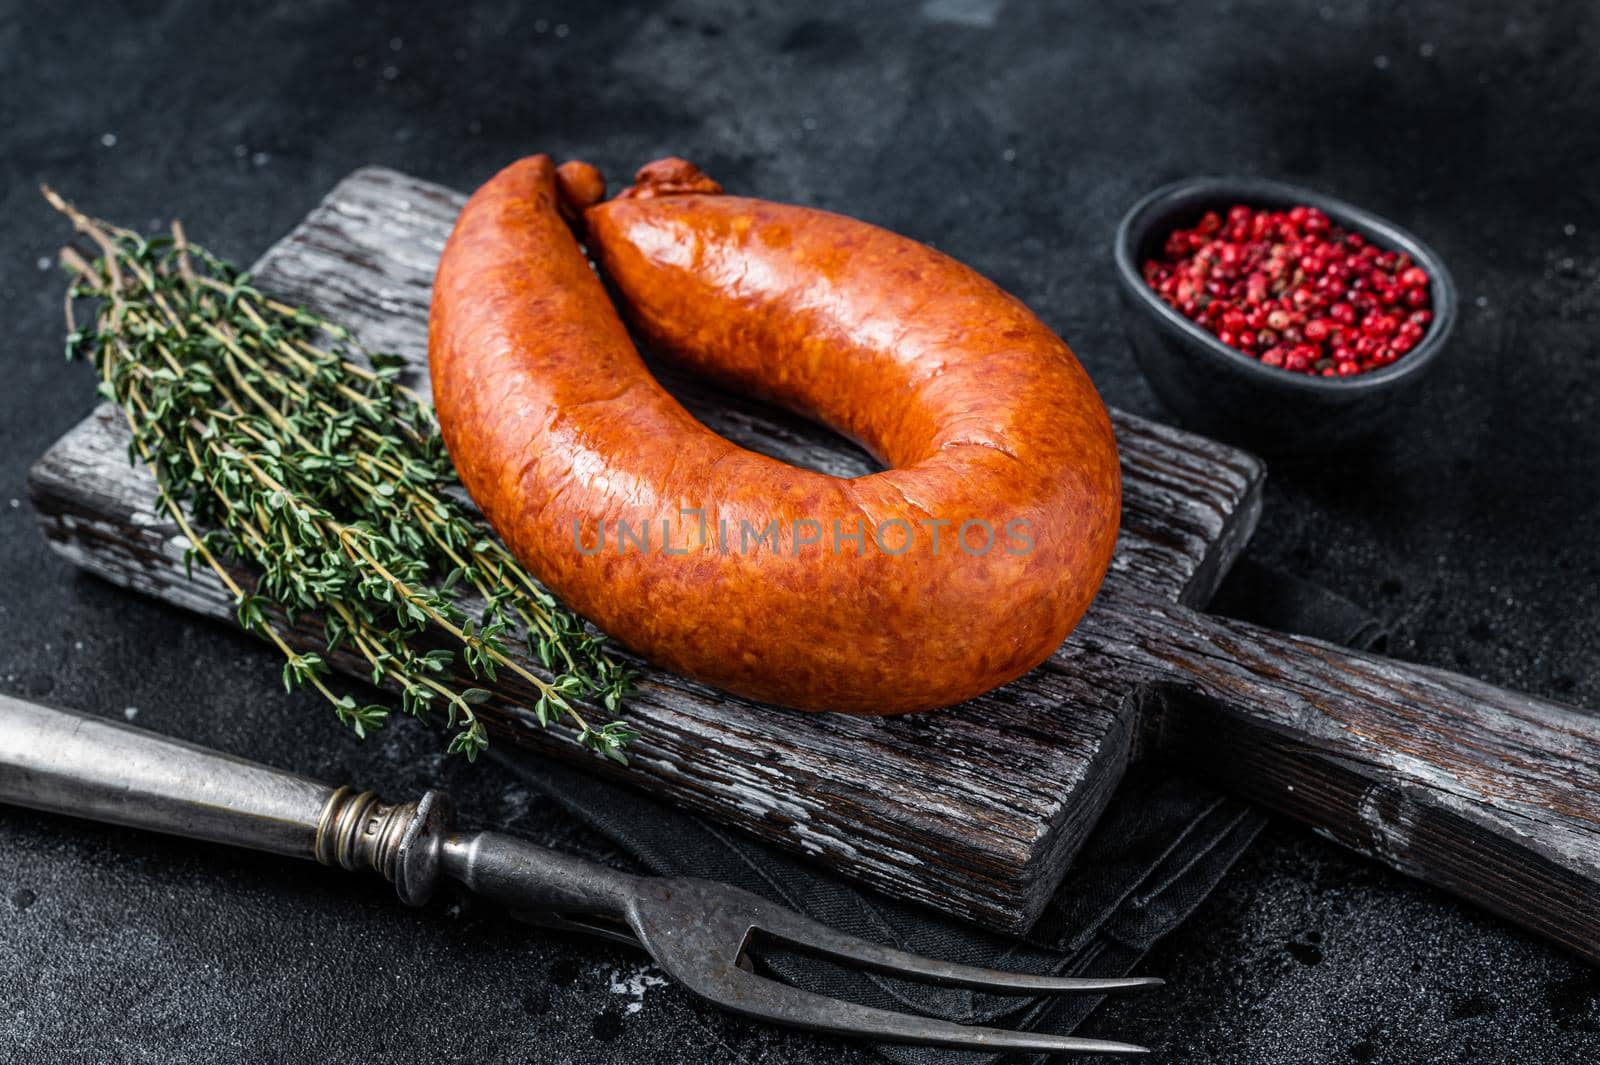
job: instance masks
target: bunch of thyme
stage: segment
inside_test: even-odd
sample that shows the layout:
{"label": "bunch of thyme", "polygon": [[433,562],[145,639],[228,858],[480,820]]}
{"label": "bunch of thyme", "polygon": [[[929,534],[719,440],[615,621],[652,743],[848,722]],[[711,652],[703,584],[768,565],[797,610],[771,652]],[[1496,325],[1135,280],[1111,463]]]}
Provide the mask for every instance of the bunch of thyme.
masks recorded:
{"label": "bunch of thyme", "polygon": [[[155,240],[89,218],[47,188],[43,193],[99,250],[93,261],[69,246],[61,260],[74,277],[67,293],[67,356],[94,364],[102,397],[120,406],[132,433],[130,456],[154,472],[162,503],[190,544],[185,567],[203,560],[235,596],[238,622],[282,651],[285,688],[311,687],[330,701],[339,719],[361,736],[385,722],[389,711],[330,689],[326,656],[292,649],[277,620],[317,615],[326,634],[327,655],[343,647],[360,656],[374,684],[399,690],[403,709],[423,719],[440,710],[453,734],[448,749],[474,758],[489,742],[475,707],[491,697],[485,688],[460,686],[450,668],[458,656],[473,677],[492,684],[501,669],[516,674],[539,693],[533,710],[543,726],[561,720],[576,728],[578,742],[624,763],[622,749],[636,734],[621,720],[594,727],[573,704],[580,697],[616,713],[630,679],[594,633],[527,574],[480,520],[450,494],[456,477],[422,398],[398,382],[400,359],[366,351],[341,327],[257,292],[246,275],[185,239],[181,226]],[[551,677],[540,677],[510,655],[508,641],[521,638]],[[73,310],[80,297],[99,301],[93,328],[79,327]],[[234,574],[235,567],[250,573],[249,589]]]}

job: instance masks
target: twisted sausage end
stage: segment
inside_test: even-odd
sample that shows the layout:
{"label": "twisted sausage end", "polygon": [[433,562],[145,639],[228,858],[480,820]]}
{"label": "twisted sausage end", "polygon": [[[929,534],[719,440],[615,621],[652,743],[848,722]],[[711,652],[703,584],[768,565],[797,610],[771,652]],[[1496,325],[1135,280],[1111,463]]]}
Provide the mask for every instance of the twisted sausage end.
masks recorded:
{"label": "twisted sausage end", "polygon": [[693,194],[718,195],[723,192],[722,186],[705,174],[694,164],[678,157],[667,157],[647,164],[637,171],[634,185],[620,193],[618,199],[648,199],[669,196]]}
{"label": "twisted sausage end", "polygon": [[563,217],[573,229],[581,235],[583,227],[583,212],[604,200],[606,189],[605,180],[599,169],[592,164],[579,160],[571,160],[560,165],[555,172],[555,182],[558,195],[558,206]]}

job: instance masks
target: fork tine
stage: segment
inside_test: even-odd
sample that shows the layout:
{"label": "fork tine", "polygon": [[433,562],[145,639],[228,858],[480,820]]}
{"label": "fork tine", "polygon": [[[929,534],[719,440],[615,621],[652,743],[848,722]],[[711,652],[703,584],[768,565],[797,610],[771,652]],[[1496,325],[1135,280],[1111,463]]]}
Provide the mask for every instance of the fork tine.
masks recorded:
{"label": "fork tine", "polygon": [[1000,993],[1091,993],[1163,986],[1163,979],[1148,977],[1060,977],[995,970],[930,958],[851,936],[785,908],[763,905],[755,923],[759,931],[782,942],[807,951],[886,973],[907,976],[939,984]]}
{"label": "fork tine", "polygon": [[1015,991],[1091,991],[1159,982],[1146,980],[1105,981],[1029,976],[939,962],[849,937],[744,890],[703,880],[645,878],[634,883],[626,918],[643,946],[670,977],[716,1006],[756,1019],[822,1032],[874,1040],[981,1050],[1121,1054],[1148,1054],[1147,1048],[1123,1042],[955,1024],[949,1021],[879,1009],[810,992],[758,974],[738,963],[754,935],[762,934],[856,964],[966,986]]}
{"label": "fork tine", "polygon": [[1109,1040],[973,1026],[870,1007],[817,994],[739,969],[730,969],[719,983],[714,995],[702,987],[695,988],[719,1006],[753,1018],[836,1035],[861,1037],[880,1042],[894,1042],[977,1050],[1135,1055],[1150,1053],[1147,1047]]}

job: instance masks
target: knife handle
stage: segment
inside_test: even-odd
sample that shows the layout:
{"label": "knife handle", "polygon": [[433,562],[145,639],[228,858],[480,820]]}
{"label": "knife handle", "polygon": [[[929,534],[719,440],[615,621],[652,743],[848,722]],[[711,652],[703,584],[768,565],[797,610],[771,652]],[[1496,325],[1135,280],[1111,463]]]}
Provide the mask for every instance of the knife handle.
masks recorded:
{"label": "knife handle", "polygon": [[437,879],[438,856],[450,823],[448,800],[432,791],[416,802],[389,805],[372,793],[331,787],[300,776],[105,719],[0,695],[0,801],[50,812],[317,861],[353,870],[371,868],[395,883],[402,900],[415,905],[426,901]]}

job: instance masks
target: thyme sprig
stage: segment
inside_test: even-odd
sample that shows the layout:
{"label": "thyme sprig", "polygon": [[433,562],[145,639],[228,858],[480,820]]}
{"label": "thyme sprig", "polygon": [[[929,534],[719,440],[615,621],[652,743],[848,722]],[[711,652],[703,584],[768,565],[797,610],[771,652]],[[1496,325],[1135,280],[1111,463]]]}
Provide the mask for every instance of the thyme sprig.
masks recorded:
{"label": "thyme sprig", "polygon": [[[234,595],[238,623],[280,649],[286,689],[310,687],[330,701],[339,719],[361,736],[385,723],[390,710],[330,688],[328,655],[345,648],[366,664],[373,684],[399,690],[402,710],[424,719],[440,709],[453,733],[448,749],[474,758],[489,742],[476,708],[492,696],[487,687],[463,687],[449,669],[459,657],[472,677],[491,685],[502,670],[517,675],[539,694],[533,710],[541,726],[564,721],[583,745],[624,763],[623,747],[636,735],[622,720],[593,726],[574,703],[581,698],[617,713],[631,676],[604,648],[603,640],[531,578],[478,518],[452,496],[456,477],[424,400],[398,381],[401,359],[365,350],[344,328],[255,290],[247,275],[187,240],[176,222],[170,237],[151,238],[86,217],[46,187],[44,195],[96,248],[93,260],[69,246],[60,257],[73,279],[66,294],[67,358],[90,361],[99,373],[98,394],[121,408],[131,430],[130,459],[144,462],[155,474],[161,503],[189,542],[184,566],[203,561]],[[294,651],[279,626],[305,615],[319,618],[326,637],[326,654]],[[537,675],[511,655],[509,642],[521,639],[550,676]],[[93,325],[79,327],[74,305],[83,297],[99,301]]]}

